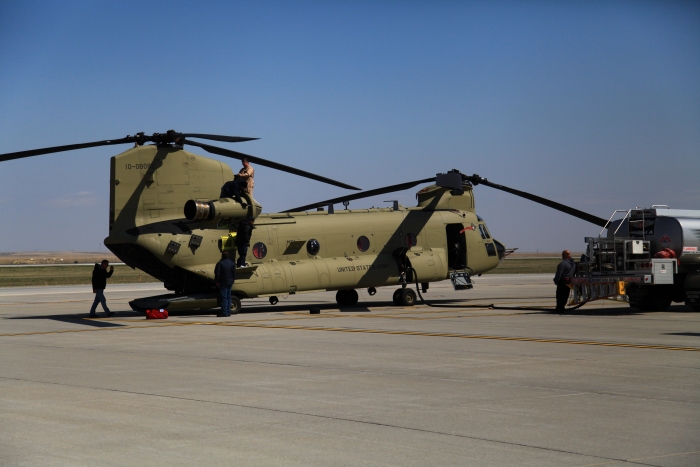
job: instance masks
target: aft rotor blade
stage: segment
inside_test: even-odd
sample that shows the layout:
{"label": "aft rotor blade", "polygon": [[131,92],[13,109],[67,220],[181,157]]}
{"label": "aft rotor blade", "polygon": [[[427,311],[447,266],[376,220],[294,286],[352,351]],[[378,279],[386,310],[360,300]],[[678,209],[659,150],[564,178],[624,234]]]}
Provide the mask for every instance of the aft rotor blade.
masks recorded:
{"label": "aft rotor blade", "polygon": [[323,201],[287,210],[281,212],[300,212],[315,208],[326,206],[331,204],[335,204],[379,195],[405,190],[424,183],[434,182],[437,179],[434,177],[425,179],[393,185],[381,188],[361,192],[350,195],[344,196]]}
{"label": "aft rotor blade", "polygon": [[59,152],[102,146],[114,145],[128,143],[133,143],[137,140],[134,137],[128,136],[125,138],[110,140],[98,141],[94,142],[78,144],[60,146],[9,153],[0,155],[0,162],[23,158]]}
{"label": "aft rotor blade", "polygon": [[476,175],[465,177],[475,184],[482,184],[496,189],[501,190],[546,206],[602,227],[607,226],[607,220],[551,200],[529,193],[493,183]]}
{"label": "aft rotor blade", "polygon": [[260,138],[243,137],[231,136],[213,135],[209,134],[187,133],[182,133],[181,135],[186,138],[187,137],[197,138],[204,139],[212,140],[224,142],[230,142],[232,143],[249,141],[256,140]]}
{"label": "aft rotor blade", "polygon": [[210,153],[241,160],[246,158],[252,163],[282,171],[318,181],[343,188],[355,190],[359,190],[359,188],[340,182],[318,175],[288,166],[257,157],[234,151],[189,140],[187,140],[182,143],[199,147]]}

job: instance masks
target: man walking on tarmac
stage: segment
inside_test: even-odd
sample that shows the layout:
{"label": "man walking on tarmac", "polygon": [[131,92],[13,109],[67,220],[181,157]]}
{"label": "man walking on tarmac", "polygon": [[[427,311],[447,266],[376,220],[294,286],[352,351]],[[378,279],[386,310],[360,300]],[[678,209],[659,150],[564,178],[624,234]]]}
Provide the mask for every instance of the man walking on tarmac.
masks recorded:
{"label": "man walking on tarmac", "polygon": [[219,288],[221,304],[221,312],[216,316],[221,317],[228,317],[231,313],[232,300],[231,296],[232,290],[232,286],[235,280],[236,265],[233,261],[229,259],[229,255],[228,251],[223,251],[222,253],[221,260],[215,265],[215,282],[217,287]]}
{"label": "man walking on tarmac", "polygon": [[565,311],[565,306],[569,296],[570,290],[568,286],[571,282],[571,278],[573,277],[576,270],[576,264],[572,258],[569,250],[564,250],[562,253],[562,260],[558,266],[553,281],[557,285],[556,294],[556,311],[561,313]]}
{"label": "man walking on tarmac", "polygon": [[[93,318],[97,317],[96,310],[97,304],[101,303],[103,309],[107,317],[111,317],[115,314],[109,310],[106,304],[106,300],[104,296],[104,290],[106,287],[106,280],[112,276],[114,270],[114,266],[109,266],[108,260],[104,260],[99,264],[95,264],[92,275],[92,281],[93,293],[95,293],[95,298],[90,311],[89,317]],[[107,272],[108,266],[109,268],[109,272]]]}

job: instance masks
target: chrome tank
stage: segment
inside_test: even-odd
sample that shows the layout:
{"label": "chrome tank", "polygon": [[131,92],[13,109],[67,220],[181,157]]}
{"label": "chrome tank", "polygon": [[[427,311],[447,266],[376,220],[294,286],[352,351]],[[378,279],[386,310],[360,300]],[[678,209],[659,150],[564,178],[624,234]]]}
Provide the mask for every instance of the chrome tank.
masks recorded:
{"label": "chrome tank", "polygon": [[613,221],[608,228],[608,237],[618,237],[643,238],[650,241],[650,252],[652,256],[658,252],[666,248],[673,250],[679,260],[679,268],[686,272],[695,271],[700,271],[700,210],[650,209],[640,209],[631,211],[629,219]]}

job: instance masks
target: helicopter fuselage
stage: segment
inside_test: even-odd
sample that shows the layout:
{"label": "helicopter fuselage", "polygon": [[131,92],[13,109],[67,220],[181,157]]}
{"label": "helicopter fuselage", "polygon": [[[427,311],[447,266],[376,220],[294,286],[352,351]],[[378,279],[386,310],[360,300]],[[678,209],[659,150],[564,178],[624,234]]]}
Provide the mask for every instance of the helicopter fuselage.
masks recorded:
{"label": "helicopter fuselage", "polygon": [[476,215],[471,186],[467,183],[458,191],[435,186],[427,187],[418,192],[418,206],[287,213],[261,214],[262,207],[253,200],[246,215],[191,222],[183,216],[183,206],[190,200],[236,203],[229,199],[217,200],[221,186],[233,177],[230,166],[174,147],[138,146],[111,159],[110,233],[104,244],[128,265],[139,268],[164,282],[168,288],[182,294],[210,293],[215,290],[214,267],[241,217],[256,217],[247,259],[249,266],[238,270],[233,292],[241,299],[322,290],[343,290],[398,285],[403,279],[425,283],[447,279],[450,270],[467,270],[471,275],[480,274],[496,267],[504,257],[504,247],[491,237],[483,221]]}

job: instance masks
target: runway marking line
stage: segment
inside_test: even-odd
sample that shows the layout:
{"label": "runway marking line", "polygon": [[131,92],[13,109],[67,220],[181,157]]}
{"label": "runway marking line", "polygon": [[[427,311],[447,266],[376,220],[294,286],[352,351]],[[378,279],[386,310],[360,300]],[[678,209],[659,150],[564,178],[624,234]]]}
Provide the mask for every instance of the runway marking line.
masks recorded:
{"label": "runway marking line", "polygon": [[146,325],[136,325],[107,328],[99,328],[32,332],[0,334],[0,337],[9,337],[66,333],[102,331],[110,331],[126,329],[153,328],[175,326],[205,325],[214,326],[244,327],[270,329],[304,330],[313,331],[360,333],[395,335],[404,335],[434,337],[451,337],[455,338],[512,341],[546,343],[557,343],[575,345],[583,345],[645,349],[684,351],[700,352],[700,347],[678,347],[663,345],[606,342],[592,341],[586,341],[566,339],[555,339],[486,335],[475,335],[456,333],[448,333],[417,331],[410,331],[354,328],[310,326],[296,325],[280,325],[249,322],[203,322],[188,322],[166,323]]}

